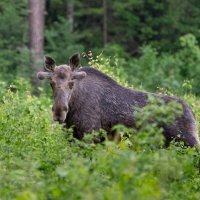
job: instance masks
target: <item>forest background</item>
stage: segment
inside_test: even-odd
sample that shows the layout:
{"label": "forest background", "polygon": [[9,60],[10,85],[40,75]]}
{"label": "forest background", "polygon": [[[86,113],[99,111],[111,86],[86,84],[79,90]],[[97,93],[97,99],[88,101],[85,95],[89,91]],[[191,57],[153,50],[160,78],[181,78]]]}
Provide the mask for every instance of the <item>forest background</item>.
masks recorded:
{"label": "forest background", "polygon": [[69,57],[75,52],[85,52],[92,51],[94,57],[101,54],[105,57],[115,57],[118,61],[118,67],[123,69],[124,75],[129,83],[138,87],[142,87],[151,91],[155,91],[158,87],[170,89],[179,93],[182,89],[184,81],[189,82],[192,87],[192,92],[198,95],[200,94],[199,84],[200,56],[199,42],[200,36],[200,2],[196,0],[170,0],[166,1],[152,0],[117,0],[90,1],[86,0],[40,0],[31,1],[23,0],[2,0],[0,3],[0,64],[1,72],[0,76],[2,84],[9,84],[17,77],[23,77],[27,78],[32,77],[32,82],[38,84],[34,77],[37,70],[41,69],[43,65],[43,55],[50,55],[54,57],[58,63],[67,63]]}

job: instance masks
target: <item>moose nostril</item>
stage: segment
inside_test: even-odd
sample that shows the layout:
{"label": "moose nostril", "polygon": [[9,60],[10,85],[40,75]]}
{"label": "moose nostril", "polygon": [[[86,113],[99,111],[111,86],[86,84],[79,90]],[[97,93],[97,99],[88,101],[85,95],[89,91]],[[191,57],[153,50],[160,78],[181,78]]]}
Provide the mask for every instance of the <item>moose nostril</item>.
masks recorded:
{"label": "moose nostril", "polygon": [[68,112],[68,107],[66,105],[64,108],[64,111]]}
{"label": "moose nostril", "polygon": [[[59,122],[60,124],[64,123],[66,118],[67,112],[63,110],[65,108],[62,108],[62,111],[58,112],[53,112],[53,120]],[[67,110],[67,107],[66,108]]]}
{"label": "moose nostril", "polygon": [[54,117],[54,119],[53,120],[58,122],[59,124],[63,124],[65,120],[66,119],[62,119],[58,117]]}
{"label": "moose nostril", "polygon": [[58,123],[61,124],[63,123],[63,120],[58,120]]}
{"label": "moose nostril", "polygon": [[58,120],[59,124],[63,124],[64,122],[64,120]]}

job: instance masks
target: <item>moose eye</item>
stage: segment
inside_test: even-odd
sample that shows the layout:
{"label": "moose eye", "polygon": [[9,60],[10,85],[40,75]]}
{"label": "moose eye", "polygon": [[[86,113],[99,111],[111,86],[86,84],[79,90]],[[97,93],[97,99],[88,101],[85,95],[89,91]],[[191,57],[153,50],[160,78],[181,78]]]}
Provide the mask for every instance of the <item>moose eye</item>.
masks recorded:
{"label": "moose eye", "polygon": [[67,77],[65,73],[59,73],[58,77],[61,79],[66,79]]}
{"label": "moose eye", "polygon": [[50,85],[52,88],[52,90],[55,86],[55,82],[53,81],[52,81],[51,80]]}
{"label": "moose eye", "polygon": [[70,89],[72,89],[74,85],[74,81],[70,81],[69,83],[68,81],[68,85]]}

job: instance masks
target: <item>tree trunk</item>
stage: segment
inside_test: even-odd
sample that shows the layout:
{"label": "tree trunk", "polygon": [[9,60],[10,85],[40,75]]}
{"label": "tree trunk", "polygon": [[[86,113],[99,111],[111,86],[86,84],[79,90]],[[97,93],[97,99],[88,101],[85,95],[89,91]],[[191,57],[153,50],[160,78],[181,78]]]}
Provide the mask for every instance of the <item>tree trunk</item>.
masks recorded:
{"label": "tree trunk", "polygon": [[70,32],[73,32],[74,24],[74,4],[73,0],[67,0],[66,3],[66,13],[69,23]]}
{"label": "tree trunk", "polygon": [[108,40],[107,24],[107,0],[103,0],[103,37],[104,47],[106,47]]}
{"label": "tree trunk", "polygon": [[29,47],[31,51],[31,63],[32,83],[35,89],[36,92],[38,87],[39,83],[36,77],[36,72],[37,72],[39,68],[41,68],[43,60],[43,56],[44,36],[44,32],[43,34],[44,28],[44,5],[45,1],[43,0],[29,0],[29,26]]}

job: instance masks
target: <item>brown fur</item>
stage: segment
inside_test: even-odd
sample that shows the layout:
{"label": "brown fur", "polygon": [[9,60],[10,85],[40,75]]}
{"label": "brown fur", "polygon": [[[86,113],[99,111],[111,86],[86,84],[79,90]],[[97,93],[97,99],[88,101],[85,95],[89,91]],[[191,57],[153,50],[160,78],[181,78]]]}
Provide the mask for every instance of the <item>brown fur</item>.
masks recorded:
{"label": "brown fur", "polygon": [[[67,127],[74,126],[74,136],[79,139],[82,139],[85,133],[89,133],[93,130],[97,130],[102,129],[106,130],[108,134],[112,134],[112,127],[118,124],[122,124],[128,127],[135,127],[136,121],[134,114],[134,107],[139,107],[141,108],[149,104],[148,99],[149,93],[141,91],[133,90],[124,87],[115,82],[114,80],[96,69],[90,67],[80,68],[78,71],[75,65],[73,65],[74,72],[69,66],[65,65],[64,66],[56,67],[51,76],[51,84],[53,89],[55,100],[53,107],[54,120],[65,123]],[[170,126],[165,124],[162,126],[164,130],[163,133],[166,139],[166,144],[169,144],[172,139],[179,141],[183,141],[185,145],[191,146],[200,145],[194,114],[185,102],[179,98],[165,95],[151,94],[158,98],[162,99],[166,102],[175,101],[181,104],[183,108],[183,115],[176,118],[175,122]],[[79,63],[76,58],[76,65],[79,66]],[[43,76],[39,73],[38,77]],[[46,77],[50,77],[48,73]],[[181,136],[177,137],[179,133]],[[73,58],[69,61],[72,62]]]}

